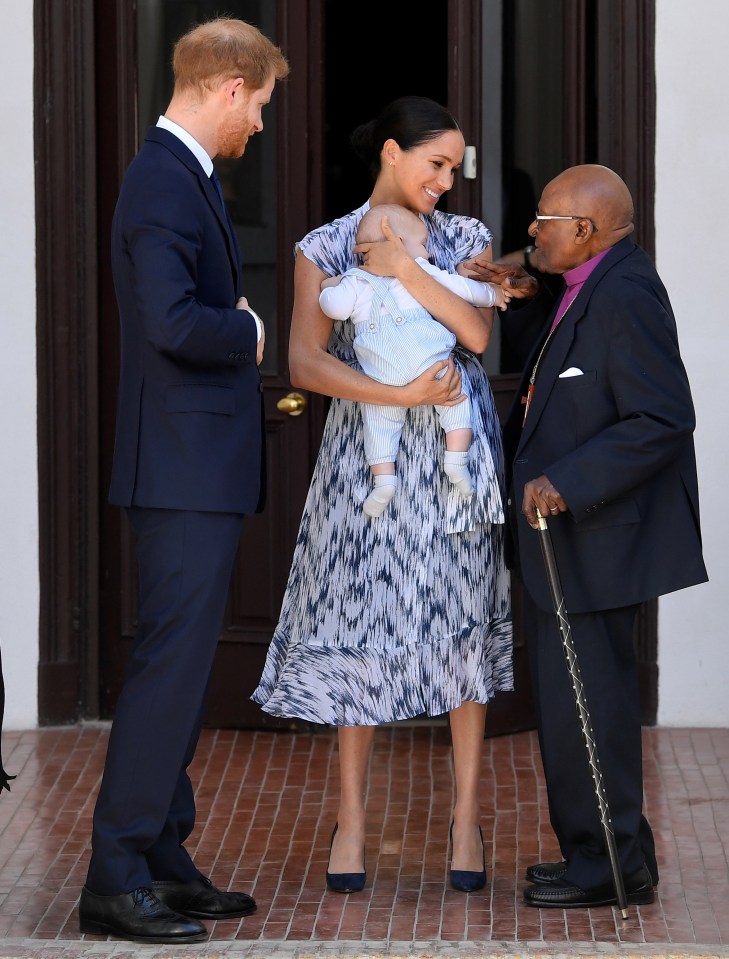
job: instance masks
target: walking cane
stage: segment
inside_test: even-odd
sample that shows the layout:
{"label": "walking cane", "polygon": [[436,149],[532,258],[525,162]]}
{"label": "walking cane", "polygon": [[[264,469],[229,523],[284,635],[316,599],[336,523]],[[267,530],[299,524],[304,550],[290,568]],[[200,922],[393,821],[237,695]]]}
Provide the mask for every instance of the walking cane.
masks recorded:
{"label": "walking cane", "polygon": [[576,707],[593,780],[604,838],[609,855],[617,901],[623,920],[628,918],[626,894],[618,857],[616,842],[606,795],[583,683],[575,649],[551,539],[546,520],[536,508],[539,527],[540,543],[545,564],[552,601],[563,646],[568,671],[572,682]]}

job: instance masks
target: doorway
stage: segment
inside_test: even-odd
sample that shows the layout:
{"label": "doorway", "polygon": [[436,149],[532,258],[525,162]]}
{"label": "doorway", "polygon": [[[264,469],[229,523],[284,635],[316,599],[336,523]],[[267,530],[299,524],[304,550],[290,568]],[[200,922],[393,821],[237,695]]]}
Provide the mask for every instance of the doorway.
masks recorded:
{"label": "doorway", "polygon": [[[449,0],[423,16],[403,16],[399,5],[381,3],[367,9],[371,22],[387,25],[376,31],[351,31],[340,0],[230,0],[225,12],[255,22],[281,45],[291,63],[291,77],[277,88],[259,142],[236,168],[225,171],[254,302],[268,312],[265,381],[270,506],[259,516],[247,518],[211,690],[210,725],[240,727],[295,725],[273,721],[250,702],[275,625],[326,410],[325,398],[308,394],[304,414],[294,418],[276,405],[289,394],[287,344],[293,292],[293,243],[314,227],[360,204],[369,193],[369,179],[347,147],[350,130],[396,96],[416,92],[446,103],[458,118],[468,142],[479,149],[477,179],[460,179],[446,199],[450,210],[480,216],[493,231],[499,252],[502,228],[501,166],[515,146],[515,122],[526,107],[536,128],[530,149],[543,159],[547,142],[559,152],[562,165],[594,159],[619,169],[639,199],[639,243],[652,250],[652,2],[635,7],[631,0],[564,0],[546,5],[537,0]],[[85,0],[82,4],[36,0],[37,250],[41,569],[39,716],[43,725],[112,716],[134,623],[135,576],[130,538],[120,510],[106,505],[112,450],[118,362],[118,320],[109,266],[108,237],[119,184],[147,126],[167,105],[171,43],[189,24],[219,12],[213,0]],[[500,697],[490,715],[489,734],[532,727],[527,681],[518,664],[519,692]],[[642,628],[647,721],[655,721],[655,609],[647,609]],[[498,408],[503,412],[511,400],[516,380],[487,364]],[[560,17],[536,28],[526,14],[558,9]],[[551,103],[561,122],[539,104],[549,88],[543,71],[553,71]],[[515,589],[518,661],[523,629],[517,585]],[[520,88],[521,101],[510,105],[507,97]]]}

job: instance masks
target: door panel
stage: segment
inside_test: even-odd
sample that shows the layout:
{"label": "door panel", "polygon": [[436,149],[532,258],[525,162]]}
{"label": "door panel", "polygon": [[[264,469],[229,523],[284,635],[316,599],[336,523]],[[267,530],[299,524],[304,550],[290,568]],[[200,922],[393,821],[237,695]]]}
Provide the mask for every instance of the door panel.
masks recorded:
{"label": "door panel", "polygon": [[[227,727],[289,727],[293,723],[270,717],[249,700],[263,669],[268,645],[276,625],[309,482],[311,438],[306,420],[312,417],[312,411],[308,404],[303,413],[294,417],[278,410],[276,403],[291,391],[285,386],[271,384],[267,380],[265,390],[267,434],[267,506],[261,514],[245,517],[239,552],[233,576],[224,626],[215,661],[206,720],[208,725]],[[313,415],[320,416],[320,411],[315,408]]]}

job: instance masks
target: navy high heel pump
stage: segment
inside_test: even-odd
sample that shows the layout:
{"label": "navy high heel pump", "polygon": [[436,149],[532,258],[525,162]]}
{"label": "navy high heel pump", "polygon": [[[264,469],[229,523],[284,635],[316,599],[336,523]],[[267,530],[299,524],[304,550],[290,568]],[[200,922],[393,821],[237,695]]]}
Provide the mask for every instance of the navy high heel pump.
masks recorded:
{"label": "navy high heel pump", "polygon": [[[326,874],[326,880],[327,888],[331,891],[341,893],[351,893],[363,891],[366,881],[366,868],[365,871],[356,873],[330,873],[327,869]],[[330,855],[334,838],[338,829],[338,822],[334,827],[330,841]],[[365,865],[365,857],[363,852],[363,865]]]}
{"label": "navy high heel pump", "polygon": [[[479,833],[482,847],[483,863],[483,869],[480,871],[458,870],[451,869],[449,875],[451,887],[458,891],[467,892],[472,892],[477,891],[485,887],[487,881],[487,877],[485,861],[485,855],[482,830],[479,825]],[[449,833],[451,848],[453,845],[452,836],[453,824],[451,821]]]}

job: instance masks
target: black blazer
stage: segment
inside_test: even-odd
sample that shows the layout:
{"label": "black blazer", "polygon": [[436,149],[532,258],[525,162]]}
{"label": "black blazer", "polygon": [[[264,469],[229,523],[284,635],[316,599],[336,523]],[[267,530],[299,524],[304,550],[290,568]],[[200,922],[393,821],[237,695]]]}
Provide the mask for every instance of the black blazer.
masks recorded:
{"label": "black blazer", "polygon": [[240,258],[233,228],[220,203],[216,190],[191,151],[171,132],[153,126],[126,173],[112,223],[112,265],[121,321],[121,369],[110,501],[117,505],[250,513],[262,508],[265,484],[262,382],[256,362],[257,335],[253,316],[234,307],[242,293]]}
{"label": "black blazer", "polygon": [[[510,486],[512,530],[517,539],[520,569],[526,588],[540,609],[552,609],[538,535],[520,514],[524,483],[545,473],[567,503],[570,512],[548,519],[568,611],[577,613],[631,605],[707,580],[700,535],[698,486],[693,439],[695,420],[689,384],[680,355],[675,321],[666,291],[648,256],[629,239],[623,239],[599,263],[554,332],[540,362],[533,399],[524,426],[522,397],[555,312],[542,297],[511,312],[514,333],[534,325],[535,316],[541,317],[541,331],[525,365],[521,384],[503,429]],[[561,376],[570,369],[580,370],[579,375]]]}

